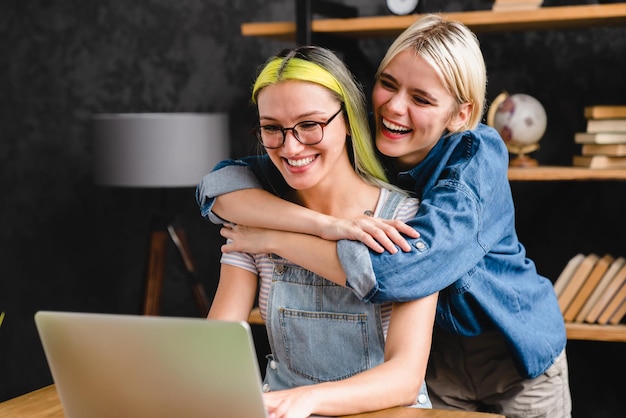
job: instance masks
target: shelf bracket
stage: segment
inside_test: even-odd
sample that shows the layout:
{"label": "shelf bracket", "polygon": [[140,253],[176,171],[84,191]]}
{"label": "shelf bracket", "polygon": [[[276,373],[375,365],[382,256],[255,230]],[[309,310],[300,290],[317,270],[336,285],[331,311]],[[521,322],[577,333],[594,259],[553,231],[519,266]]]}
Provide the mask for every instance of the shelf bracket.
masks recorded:
{"label": "shelf bracket", "polygon": [[296,41],[297,45],[315,45],[324,46],[343,53],[343,59],[355,75],[357,79],[362,80],[365,91],[369,91],[368,82],[372,79],[375,68],[359,47],[358,40],[353,38],[329,35],[325,35],[313,33],[312,28],[312,22],[314,15],[320,15],[332,18],[354,18],[358,17],[358,11],[357,7],[340,4],[330,0],[295,0],[296,12]]}
{"label": "shelf bracket", "polygon": [[319,14],[327,17],[342,18],[353,18],[358,16],[358,8],[341,4],[328,0],[295,0],[296,12],[296,40],[298,45],[313,45],[312,20],[314,15]]}

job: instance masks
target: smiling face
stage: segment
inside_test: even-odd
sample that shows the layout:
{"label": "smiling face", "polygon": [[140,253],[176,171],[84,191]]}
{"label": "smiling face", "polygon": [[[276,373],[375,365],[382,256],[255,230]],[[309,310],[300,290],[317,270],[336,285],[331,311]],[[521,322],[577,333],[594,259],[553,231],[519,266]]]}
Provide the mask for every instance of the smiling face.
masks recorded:
{"label": "smiling face", "polygon": [[[354,171],[349,161],[346,146],[347,127],[341,112],[324,128],[322,141],[314,145],[302,145],[294,136],[291,130],[287,131],[283,146],[276,149],[267,149],[268,155],[291,187],[297,190],[307,190],[315,187],[332,186],[333,182],[341,178],[341,170]],[[284,128],[290,128],[303,121],[325,122],[340,109],[341,105],[329,90],[317,84],[301,81],[289,80],[265,87],[258,93],[257,102],[260,126],[272,125]]]}
{"label": "smiling face", "polygon": [[410,168],[422,161],[446,131],[452,131],[463,125],[469,116],[471,108],[469,104],[458,104],[434,69],[421,57],[414,54],[410,51],[404,51],[397,54],[382,72],[375,84],[372,95],[372,100],[376,124],[376,146],[382,154],[397,158],[400,168]]}

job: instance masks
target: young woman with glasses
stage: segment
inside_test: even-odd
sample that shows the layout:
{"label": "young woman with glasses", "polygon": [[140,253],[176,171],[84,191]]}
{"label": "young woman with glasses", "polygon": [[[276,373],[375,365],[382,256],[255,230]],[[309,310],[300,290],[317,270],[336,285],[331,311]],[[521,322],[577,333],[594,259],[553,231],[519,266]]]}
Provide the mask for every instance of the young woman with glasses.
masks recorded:
{"label": "young woman with glasses", "polygon": [[[225,224],[221,234],[228,239],[222,259],[219,285],[208,318],[227,320],[246,320],[258,295],[260,313],[265,322],[271,349],[264,382],[266,404],[271,417],[305,418],[312,414],[334,416],[358,413],[403,405],[431,407],[424,383],[437,299],[436,293],[411,302],[371,304],[361,301],[348,289],[328,281],[323,276],[342,267],[327,254],[335,248],[323,239],[308,235]],[[408,220],[416,213],[418,202],[386,183],[382,167],[376,159],[367,124],[364,95],[349,71],[333,53],[322,48],[302,47],[271,58],[262,69],[253,87],[252,98],[258,109],[259,125],[254,133],[268,155],[267,170],[290,186],[283,198],[297,205],[334,217],[349,219],[369,211],[382,218]],[[302,257],[330,260],[316,274],[299,266]]]}
{"label": "young woman with glasses", "polygon": [[[207,215],[217,195],[221,195],[212,210],[239,224],[294,231],[336,240],[334,258],[338,257],[343,269],[326,278],[350,287],[363,300],[373,302],[410,300],[440,291],[433,344],[426,380],[434,407],[495,412],[511,417],[570,417],[571,406],[565,350],[566,338],[564,324],[550,280],[539,275],[533,262],[528,259],[515,231],[514,206],[507,175],[508,152],[496,131],[480,123],[483,113],[486,85],[485,65],[476,36],[461,23],[447,21],[436,15],[427,15],[413,24],[393,42],[379,66],[372,95],[376,145],[391,181],[421,199],[417,215],[404,226],[369,217],[356,217],[348,221],[327,216],[292,205],[260,189],[276,191],[265,184],[262,158],[239,167],[231,161],[219,165],[198,187],[198,200]],[[329,258],[300,262],[310,269],[330,263]],[[263,208],[258,213],[250,208]]]}

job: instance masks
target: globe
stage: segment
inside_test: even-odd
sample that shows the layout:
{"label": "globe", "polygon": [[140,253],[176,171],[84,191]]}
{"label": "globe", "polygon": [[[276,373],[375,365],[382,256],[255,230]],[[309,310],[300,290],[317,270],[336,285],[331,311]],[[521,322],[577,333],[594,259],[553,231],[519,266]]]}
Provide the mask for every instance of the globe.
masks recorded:
{"label": "globe", "polygon": [[517,166],[537,166],[537,161],[525,155],[538,149],[540,140],[545,132],[547,124],[547,116],[544,108],[538,100],[528,94],[513,94],[501,93],[493,102],[489,110],[488,124],[494,127],[500,134],[510,152],[517,155],[516,159],[511,160],[510,165]]}

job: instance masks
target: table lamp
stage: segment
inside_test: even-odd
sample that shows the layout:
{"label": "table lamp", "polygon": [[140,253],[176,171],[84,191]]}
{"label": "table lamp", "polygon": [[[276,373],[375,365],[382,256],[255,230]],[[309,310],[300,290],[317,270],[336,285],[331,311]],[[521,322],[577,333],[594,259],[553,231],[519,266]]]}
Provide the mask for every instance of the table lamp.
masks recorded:
{"label": "table lamp", "polygon": [[[205,175],[220,161],[229,157],[228,115],[224,113],[116,113],[112,114],[98,114],[93,117],[94,139],[94,179],[97,184],[107,186],[146,188],[160,188],[164,194],[168,188],[195,187]],[[197,277],[184,232],[181,227],[174,225],[172,218],[154,217],[151,223],[150,239],[143,311],[143,315],[157,315],[159,311],[167,248],[170,239],[175,245],[182,259],[200,314],[206,316],[209,304],[205,291]]]}

